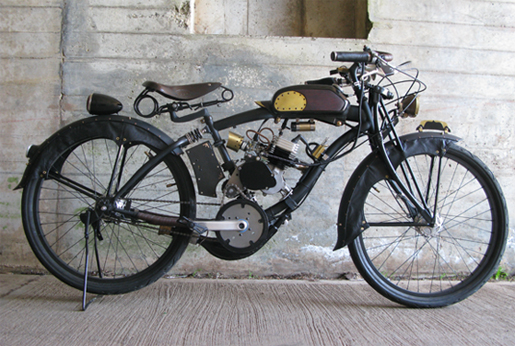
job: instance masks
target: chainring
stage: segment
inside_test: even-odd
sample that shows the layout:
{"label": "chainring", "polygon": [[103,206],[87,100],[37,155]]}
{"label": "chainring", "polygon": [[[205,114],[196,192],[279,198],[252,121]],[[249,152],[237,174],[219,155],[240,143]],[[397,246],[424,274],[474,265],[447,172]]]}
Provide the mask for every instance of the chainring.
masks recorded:
{"label": "chainring", "polygon": [[268,235],[268,219],[263,209],[257,203],[244,199],[237,199],[222,206],[217,215],[217,220],[246,220],[249,224],[248,230],[242,231],[231,231],[215,232],[217,238],[222,246],[232,252],[239,253],[248,252],[261,247],[263,243],[267,241]]}

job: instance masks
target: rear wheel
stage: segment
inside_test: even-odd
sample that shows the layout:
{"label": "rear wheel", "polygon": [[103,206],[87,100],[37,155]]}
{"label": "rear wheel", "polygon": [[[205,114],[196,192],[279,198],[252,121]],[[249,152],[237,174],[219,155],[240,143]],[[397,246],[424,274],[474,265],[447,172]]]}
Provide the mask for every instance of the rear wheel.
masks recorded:
{"label": "rear wheel", "polygon": [[[84,280],[86,249],[85,224],[88,217],[90,224],[88,238],[89,251],[88,292],[102,294],[114,294],[132,291],[143,287],[155,281],[171,268],[183,253],[188,243],[190,231],[186,229],[179,229],[172,232],[116,213],[102,210],[111,202],[110,197],[152,156],[166,144],[150,131],[129,131],[120,123],[105,120],[89,124],[81,131],[76,129],[73,136],[65,134],[41,155],[48,164],[49,169],[37,178],[30,180],[23,192],[22,210],[25,232],[34,252],[44,266],[59,279],[75,288],[82,289]],[[191,181],[181,158],[170,154],[166,159],[140,180],[138,184],[120,203],[127,209],[147,210],[166,215],[194,217],[194,193]]]}
{"label": "rear wheel", "polygon": [[441,307],[461,301],[478,290],[492,275],[497,268],[504,250],[507,234],[507,219],[505,202],[501,191],[493,175],[481,161],[464,149],[454,145],[442,155],[423,151],[410,155],[397,166],[397,173],[414,194],[426,203],[431,211],[436,211],[434,226],[421,226],[423,218],[416,214],[404,196],[398,192],[393,182],[384,176],[373,181],[368,185],[366,198],[362,207],[365,229],[349,246],[351,256],[359,271],[368,283],[387,298],[408,306],[419,307]]}

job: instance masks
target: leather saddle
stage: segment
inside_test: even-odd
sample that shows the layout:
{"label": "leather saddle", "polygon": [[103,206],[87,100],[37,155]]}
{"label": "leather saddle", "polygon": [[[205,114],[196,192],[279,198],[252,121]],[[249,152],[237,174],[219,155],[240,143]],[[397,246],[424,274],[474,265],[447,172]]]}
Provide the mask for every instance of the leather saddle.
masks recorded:
{"label": "leather saddle", "polygon": [[142,84],[147,90],[157,92],[163,96],[173,100],[182,101],[187,101],[199,98],[210,93],[220,87],[221,83],[214,82],[204,83],[185,85],[181,85],[171,86],[165,85],[151,81],[147,81]]}

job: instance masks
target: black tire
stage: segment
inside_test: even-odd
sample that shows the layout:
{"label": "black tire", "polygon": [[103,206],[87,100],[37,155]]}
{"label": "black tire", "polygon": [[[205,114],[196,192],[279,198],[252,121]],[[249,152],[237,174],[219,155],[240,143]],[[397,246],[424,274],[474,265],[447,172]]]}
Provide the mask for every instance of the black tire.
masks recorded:
{"label": "black tire", "polygon": [[[122,186],[144,162],[157,151],[166,147],[166,136],[147,129],[145,123],[132,120],[128,125],[127,118],[112,116],[74,123],[48,140],[39,157],[41,174],[30,179],[24,189],[22,201],[22,216],[26,235],[34,252],[42,264],[56,277],[67,284],[78,289],[83,289],[85,264],[85,211],[98,208],[98,201],[113,194],[117,187],[117,183],[113,184],[109,194],[107,190],[115,165],[117,154],[124,158],[116,166],[121,173],[115,175],[121,178],[118,186]],[[99,232],[95,232],[94,224],[89,229],[89,250],[88,291],[97,294],[116,294],[128,292],[142,288],[162,277],[180,258],[188,244],[190,232],[186,229],[179,230],[182,234],[172,234],[159,231],[159,227],[111,213],[102,217],[96,224]],[[169,156],[141,180],[138,185],[125,197],[131,209],[146,210],[168,215],[182,215],[193,218],[195,213],[193,184],[182,159],[174,155]],[[98,197],[88,196],[80,190],[94,192]],[[76,184],[81,188],[73,188],[69,182]],[[98,250],[98,262],[96,258],[95,242]]]}
{"label": "black tire", "polygon": [[[413,186],[414,177],[408,178],[408,162],[421,189],[421,194],[433,211],[436,199],[438,220],[436,227],[395,226],[391,223],[413,222],[421,219],[411,216],[406,203],[392,188],[391,182],[383,175],[368,182],[365,189],[367,196],[364,203],[359,207],[363,212],[363,223],[368,227],[348,247],[356,267],[367,282],[378,292],[387,298],[410,307],[442,307],[461,301],[475,292],[491,278],[498,266],[505,248],[508,221],[503,194],[492,173],[479,159],[463,148],[453,145],[442,156],[426,149],[408,150],[408,155],[396,168],[403,181]],[[440,183],[436,183],[440,171]],[[436,185],[440,186],[436,197]]]}

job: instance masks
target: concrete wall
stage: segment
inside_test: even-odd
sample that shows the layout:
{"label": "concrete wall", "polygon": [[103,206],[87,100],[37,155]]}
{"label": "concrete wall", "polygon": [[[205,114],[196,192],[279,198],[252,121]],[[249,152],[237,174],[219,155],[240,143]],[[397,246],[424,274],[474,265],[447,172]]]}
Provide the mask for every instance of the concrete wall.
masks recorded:
{"label": "concrete wall", "polygon": [[[25,149],[29,144],[41,142],[61,126],[85,116],[85,97],[93,91],[107,93],[120,99],[126,107],[122,114],[133,115],[131,105],[146,79],[172,84],[219,81],[235,90],[235,100],[228,105],[212,110],[216,118],[253,107],[253,100],[268,100],[278,88],[327,75],[327,70],[336,66],[328,59],[332,50],[360,50],[364,44],[394,53],[396,63],[411,59],[421,70],[421,77],[429,86],[423,97],[422,114],[418,119],[405,121],[401,126],[404,132],[413,131],[421,119],[439,119],[447,121],[454,133],[465,138],[464,145],[477,154],[494,172],[503,187],[511,215],[515,210],[514,162],[515,136],[514,100],[515,76],[511,63],[515,57],[514,31],[515,3],[503,1],[458,0],[454,1],[420,0],[416,2],[369,0],[368,11],[373,27],[367,40],[326,38],[263,36],[192,34],[190,2],[178,0],[156,0],[143,2],[138,0],[1,0],[0,5],[0,88],[2,99],[0,106],[1,131],[0,202],[0,266],[38,268],[38,263],[25,240],[20,219],[20,191],[12,191],[25,167]],[[310,198],[268,245],[254,256],[238,262],[224,262],[213,258],[202,249],[191,247],[173,271],[181,273],[197,271],[231,274],[291,274],[300,272],[332,276],[354,270],[346,249],[332,252],[336,237],[336,216],[345,181],[362,157],[357,153],[327,170]],[[175,137],[199,125],[171,126],[164,117],[150,121]],[[502,265],[511,270],[515,269],[515,241],[511,235]],[[330,128],[321,126],[315,135],[322,139]],[[263,8],[270,8],[275,1],[262,1]]]}
{"label": "concrete wall", "polygon": [[345,38],[367,38],[367,5],[366,0],[326,0],[322,2],[315,0],[290,0],[274,1],[272,7],[261,1],[251,0],[196,0],[193,8],[193,18],[194,28],[189,28],[191,32],[203,34],[246,35],[255,36],[295,36]]}
{"label": "concrete wall", "polygon": [[61,48],[63,13],[62,1],[22,1],[1,1],[0,14],[0,92],[2,101],[0,105],[0,141],[1,159],[0,178],[1,184],[0,203],[1,207],[0,244],[0,265],[36,267],[37,261],[30,251],[21,226],[20,209],[21,191],[11,191],[17,185],[26,162],[23,153],[28,144],[40,142],[60,126],[61,105],[60,101],[62,82],[60,74],[62,57]]}

